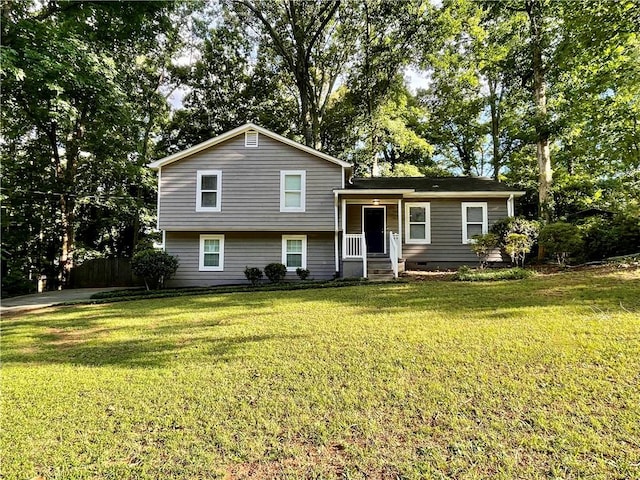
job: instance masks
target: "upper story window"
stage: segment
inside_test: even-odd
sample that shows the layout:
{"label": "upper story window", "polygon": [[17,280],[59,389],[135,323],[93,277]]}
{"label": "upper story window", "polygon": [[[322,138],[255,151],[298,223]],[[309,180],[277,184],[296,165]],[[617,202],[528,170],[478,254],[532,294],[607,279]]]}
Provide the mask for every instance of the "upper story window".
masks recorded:
{"label": "upper story window", "polygon": [[306,179],[306,171],[281,171],[280,186],[280,212],[305,212]]}
{"label": "upper story window", "polygon": [[427,244],[431,243],[430,228],[430,203],[426,202],[409,202],[405,204],[405,234],[406,236],[405,243],[410,244]]}
{"label": "upper story window", "polygon": [[222,271],[224,262],[224,235],[205,234],[200,236],[199,261],[199,271]]}
{"label": "upper story window", "polygon": [[487,202],[462,202],[462,244],[468,244],[473,242],[472,236],[479,235],[488,233],[488,223]]}
{"label": "upper story window", "polygon": [[217,212],[221,211],[221,192],[222,172],[219,170],[201,170],[197,172],[196,211],[208,211]]}
{"label": "upper story window", "polygon": [[259,141],[258,132],[254,131],[248,131],[246,132],[245,133],[245,147],[250,148],[257,148],[259,145]]}
{"label": "upper story window", "polygon": [[307,239],[306,235],[290,235],[282,237],[282,263],[287,267],[287,271],[291,271],[295,272],[297,268],[301,268],[306,269],[307,261]]}

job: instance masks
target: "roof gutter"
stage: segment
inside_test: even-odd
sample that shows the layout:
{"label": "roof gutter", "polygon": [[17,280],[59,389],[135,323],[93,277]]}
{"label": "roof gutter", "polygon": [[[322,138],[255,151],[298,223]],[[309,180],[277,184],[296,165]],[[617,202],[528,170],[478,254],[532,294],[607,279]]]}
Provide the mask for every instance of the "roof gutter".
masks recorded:
{"label": "roof gutter", "polygon": [[336,194],[345,195],[380,194],[380,195],[387,194],[407,194],[415,192],[415,189],[336,189],[332,191]]}
{"label": "roof gutter", "polygon": [[518,197],[523,195],[527,192],[521,191],[450,191],[434,192],[430,191],[428,192],[414,192],[406,195],[407,198],[474,198],[478,197],[493,198]]}

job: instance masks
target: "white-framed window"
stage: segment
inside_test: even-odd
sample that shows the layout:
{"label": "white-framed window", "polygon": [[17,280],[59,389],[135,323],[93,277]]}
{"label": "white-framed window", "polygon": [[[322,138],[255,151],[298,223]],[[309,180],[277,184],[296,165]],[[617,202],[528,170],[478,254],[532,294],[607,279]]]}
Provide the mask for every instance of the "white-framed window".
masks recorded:
{"label": "white-framed window", "polygon": [[258,132],[256,131],[248,131],[246,132],[245,133],[245,147],[250,148],[257,148],[259,145],[259,141]]}
{"label": "white-framed window", "polygon": [[196,204],[196,211],[200,211],[221,212],[221,197],[222,171],[218,170],[198,170],[197,175]]}
{"label": "white-framed window", "polygon": [[297,268],[307,269],[307,235],[284,235],[282,238],[282,263],[287,267],[287,271],[295,272]]}
{"label": "white-framed window", "polygon": [[488,233],[488,208],[486,202],[462,202],[462,244],[468,244],[473,242],[472,237],[476,235],[484,234]]}
{"label": "white-framed window", "polygon": [[199,271],[223,271],[224,261],[224,235],[204,234],[200,235],[199,258]]}
{"label": "white-framed window", "polygon": [[409,202],[405,204],[405,243],[410,244],[431,244],[430,223],[430,202]]}
{"label": "white-framed window", "polygon": [[306,181],[306,171],[280,171],[280,212],[305,212]]}

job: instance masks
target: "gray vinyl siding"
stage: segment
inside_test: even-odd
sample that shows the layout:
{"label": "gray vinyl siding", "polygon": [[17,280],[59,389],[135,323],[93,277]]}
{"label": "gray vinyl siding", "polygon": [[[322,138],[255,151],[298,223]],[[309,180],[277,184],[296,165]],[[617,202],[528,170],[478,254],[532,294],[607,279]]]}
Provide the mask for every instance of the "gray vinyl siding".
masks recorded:
{"label": "gray vinyl siding", "polygon": [[[489,229],[496,220],[507,217],[506,199],[466,198],[464,199],[429,199],[431,214],[431,244],[424,245],[403,243],[403,257],[407,260],[408,266],[414,266],[419,262],[427,265],[418,265],[425,268],[446,268],[461,264],[475,265],[479,260],[468,244],[462,244],[462,202],[487,202]],[[499,262],[504,261],[498,250],[488,259],[492,262]]]}
{"label": "gray vinyl siding", "polygon": [[[246,266],[263,269],[267,264],[282,261],[282,235],[307,234],[307,267],[310,271],[310,279],[331,279],[335,274],[334,245],[334,233],[285,232],[281,233],[265,232],[166,232],[165,249],[170,254],[178,257],[180,264],[175,276],[170,282],[170,286],[203,286],[225,284],[237,284],[248,283],[243,273]],[[199,271],[199,239],[201,233],[224,234],[224,270],[219,272]],[[286,280],[298,280],[296,272],[288,272]]]}
{"label": "gray vinyl siding", "polygon": [[[465,264],[474,265],[478,260],[468,244],[462,244],[462,202],[487,202],[489,228],[497,220],[507,216],[506,198],[502,199],[473,198],[455,199],[418,199],[412,198],[403,200],[401,213],[402,217],[403,257],[407,262],[408,268],[448,268]],[[430,202],[431,216],[431,244],[406,244],[405,206],[403,202]],[[397,199],[381,199],[380,205],[386,207],[386,254],[389,250],[388,241],[389,232],[399,233]],[[346,208],[347,220],[347,233],[351,234],[362,233],[362,212],[363,204],[348,204]],[[502,262],[506,260],[497,249],[489,258],[489,262]]]}
{"label": "gray vinyl siding", "polygon": [[362,205],[357,204],[353,205],[346,205],[347,230],[346,234],[358,234],[362,233]]}
{"label": "gray vinyl siding", "polygon": [[[186,158],[162,167],[159,206],[159,229],[170,231],[285,231],[294,228],[301,231],[334,231],[334,200],[333,189],[342,187],[342,167],[304,152],[263,135],[259,135],[259,148],[248,148],[244,147],[244,133],[229,140]],[[280,174],[282,170],[306,170],[306,212],[280,212]],[[221,212],[196,212],[196,178],[198,170],[222,170]]]}
{"label": "gray vinyl siding", "polygon": [[[347,233],[362,233],[362,207],[369,207],[373,205],[364,205],[359,204],[355,205],[347,205]],[[398,203],[391,203],[387,204],[381,202],[379,206],[385,207],[386,211],[387,235],[391,232],[398,233]]]}

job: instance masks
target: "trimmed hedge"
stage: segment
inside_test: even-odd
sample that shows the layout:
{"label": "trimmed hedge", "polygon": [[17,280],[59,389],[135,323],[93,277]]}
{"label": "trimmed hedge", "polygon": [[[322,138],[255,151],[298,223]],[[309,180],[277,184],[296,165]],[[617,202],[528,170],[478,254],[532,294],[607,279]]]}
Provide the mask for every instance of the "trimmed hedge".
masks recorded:
{"label": "trimmed hedge", "polygon": [[475,271],[467,267],[461,267],[453,278],[458,281],[486,281],[509,280],[517,280],[530,278],[534,275],[533,271],[521,268],[500,269],[492,270]]}

